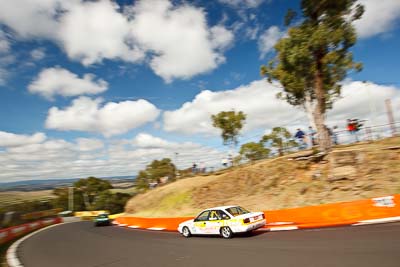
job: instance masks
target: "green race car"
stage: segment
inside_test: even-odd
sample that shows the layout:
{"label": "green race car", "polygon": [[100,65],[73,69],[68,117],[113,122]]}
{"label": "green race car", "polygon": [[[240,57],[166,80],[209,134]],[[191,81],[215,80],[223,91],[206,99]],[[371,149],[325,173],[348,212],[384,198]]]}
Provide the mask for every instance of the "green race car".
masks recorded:
{"label": "green race car", "polygon": [[94,220],[95,227],[96,226],[107,226],[111,225],[111,220],[108,216],[108,214],[101,214],[97,216]]}

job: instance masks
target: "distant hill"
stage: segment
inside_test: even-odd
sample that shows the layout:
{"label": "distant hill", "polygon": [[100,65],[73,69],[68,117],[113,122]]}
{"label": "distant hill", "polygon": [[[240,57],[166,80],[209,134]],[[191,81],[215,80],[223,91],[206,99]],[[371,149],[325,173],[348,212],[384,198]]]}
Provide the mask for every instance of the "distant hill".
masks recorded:
{"label": "distant hill", "polygon": [[[0,183],[0,192],[9,191],[29,191],[48,190],[53,189],[59,187],[70,186],[70,185],[82,178],[69,178],[65,179],[51,179],[33,180],[29,180],[10,182]],[[115,177],[101,177],[101,179],[107,180],[112,183],[116,183],[131,182],[137,177],[133,176],[117,176]]]}

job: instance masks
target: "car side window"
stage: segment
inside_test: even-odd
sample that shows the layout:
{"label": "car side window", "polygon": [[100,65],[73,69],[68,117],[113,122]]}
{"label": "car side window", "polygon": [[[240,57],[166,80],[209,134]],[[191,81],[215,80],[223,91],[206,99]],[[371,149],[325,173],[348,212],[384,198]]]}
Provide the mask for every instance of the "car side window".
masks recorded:
{"label": "car side window", "polygon": [[209,217],[210,211],[205,211],[201,213],[195,220],[196,221],[207,221]]}
{"label": "car side window", "polygon": [[218,210],[212,210],[210,213],[209,219],[210,221],[221,220],[221,216],[219,215]]}
{"label": "car side window", "polygon": [[235,207],[231,207],[233,208],[228,208],[227,211],[234,216],[236,216],[240,214],[237,208]]}
{"label": "car side window", "polygon": [[227,220],[231,219],[225,212],[221,210],[217,210],[216,212],[218,215],[221,221],[222,220]]}

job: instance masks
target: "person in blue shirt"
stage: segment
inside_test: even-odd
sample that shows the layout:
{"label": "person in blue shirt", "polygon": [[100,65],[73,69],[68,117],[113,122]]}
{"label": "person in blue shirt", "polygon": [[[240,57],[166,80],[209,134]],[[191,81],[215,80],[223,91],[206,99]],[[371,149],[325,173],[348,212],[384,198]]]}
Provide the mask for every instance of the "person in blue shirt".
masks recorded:
{"label": "person in blue shirt", "polygon": [[305,140],[305,134],[301,129],[297,129],[297,131],[295,135],[295,137],[298,141],[300,145],[300,149],[304,149],[306,145],[304,138]]}

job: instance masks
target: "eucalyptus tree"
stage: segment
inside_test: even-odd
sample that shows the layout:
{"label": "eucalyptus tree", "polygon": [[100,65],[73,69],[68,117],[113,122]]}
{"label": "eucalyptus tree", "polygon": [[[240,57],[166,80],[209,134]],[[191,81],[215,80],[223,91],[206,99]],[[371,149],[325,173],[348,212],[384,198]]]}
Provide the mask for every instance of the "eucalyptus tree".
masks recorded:
{"label": "eucalyptus tree", "polygon": [[270,146],[275,148],[278,150],[279,156],[283,156],[285,148],[292,148],[298,146],[296,142],[292,139],[292,135],[286,128],[282,127],[274,127],[271,132],[270,134],[267,134],[262,137],[260,143],[264,144],[268,142]]}
{"label": "eucalyptus tree", "polygon": [[285,100],[291,105],[303,107],[309,116],[311,124],[316,126],[320,149],[324,152],[328,151],[331,145],[328,130],[325,124],[327,110],[331,108],[333,103],[341,95],[341,83],[351,70],[361,71],[362,65],[353,61],[353,53],[349,50],[356,43],[357,37],[353,22],[361,18],[365,8],[354,0],[301,0],[301,20],[290,26],[296,16],[290,9],[285,19],[285,23],[288,28],[287,35],[278,41],[275,47],[277,54],[275,58],[261,68],[261,74],[267,77],[269,81],[278,80],[283,87],[283,92],[277,95],[278,98]]}
{"label": "eucalyptus tree", "polygon": [[241,111],[238,112],[234,111],[223,111],[211,116],[212,121],[214,127],[221,129],[221,136],[223,140],[223,145],[229,145],[236,146],[238,143],[238,138],[240,131],[243,127],[246,119],[246,115]]}
{"label": "eucalyptus tree", "polygon": [[270,150],[271,149],[265,148],[263,144],[258,142],[250,142],[242,145],[239,154],[245,157],[251,161],[255,161],[256,160],[265,158],[269,156]]}

